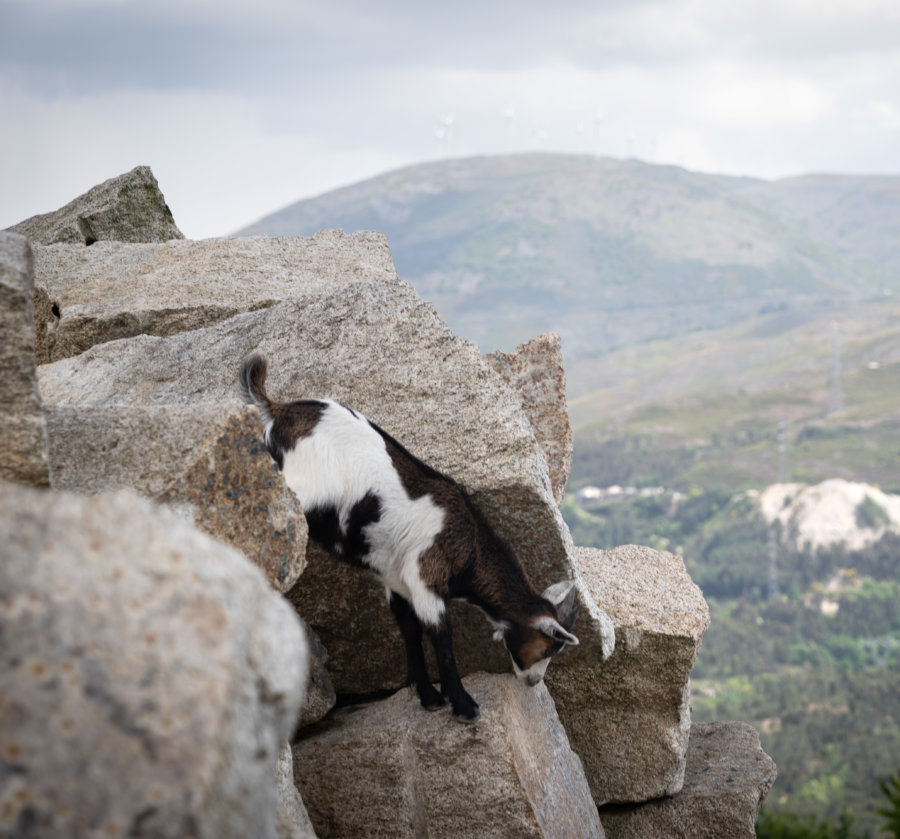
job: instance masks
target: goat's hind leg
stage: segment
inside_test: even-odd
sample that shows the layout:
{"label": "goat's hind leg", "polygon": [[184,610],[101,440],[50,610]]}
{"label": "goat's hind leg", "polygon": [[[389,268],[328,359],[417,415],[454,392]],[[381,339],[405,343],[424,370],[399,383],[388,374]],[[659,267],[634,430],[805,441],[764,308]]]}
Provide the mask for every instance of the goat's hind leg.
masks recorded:
{"label": "goat's hind leg", "polygon": [[447,704],[447,699],[438,692],[431,683],[427,669],[422,642],[423,630],[422,625],[409,602],[396,592],[389,592],[389,604],[400,629],[404,642],[407,660],[407,685],[417,691],[422,706],[428,710],[435,710]]}

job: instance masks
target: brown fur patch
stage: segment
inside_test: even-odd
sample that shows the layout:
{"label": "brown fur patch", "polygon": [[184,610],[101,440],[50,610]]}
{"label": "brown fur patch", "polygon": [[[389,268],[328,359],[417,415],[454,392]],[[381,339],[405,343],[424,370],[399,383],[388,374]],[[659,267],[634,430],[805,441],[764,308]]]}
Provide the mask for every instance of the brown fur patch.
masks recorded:
{"label": "brown fur patch", "polygon": [[539,661],[546,657],[550,649],[554,646],[555,642],[538,630],[529,630],[528,635],[522,644],[519,651],[519,656],[522,662],[522,670],[527,670]]}
{"label": "brown fur patch", "polygon": [[272,411],[274,418],[274,423],[272,431],[273,436],[277,435],[277,442],[286,450],[293,448],[297,441],[309,435],[318,423],[326,407],[325,403],[313,400],[305,400],[284,404],[272,403]]}

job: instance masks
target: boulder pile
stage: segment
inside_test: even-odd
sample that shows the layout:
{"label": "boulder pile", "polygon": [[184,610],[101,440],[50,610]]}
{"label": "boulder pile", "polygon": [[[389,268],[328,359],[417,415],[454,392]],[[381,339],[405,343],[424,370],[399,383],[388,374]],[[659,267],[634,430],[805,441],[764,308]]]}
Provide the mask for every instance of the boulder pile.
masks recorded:
{"label": "boulder pile", "polygon": [[[710,615],[680,558],[633,546],[607,551],[576,549],[558,509],[573,454],[558,337],[541,335],[512,354],[480,355],[397,275],[383,235],[323,230],[313,238],[183,240],[149,169],[140,167],[54,212],[0,234],[0,272],[7,395],[0,449],[3,562],[0,590],[0,633],[11,689],[0,701],[0,832],[21,836],[532,836],[744,835],[775,775],[751,730],[691,726],[688,678]],[[474,726],[462,726],[446,712],[426,713],[406,689],[404,648],[379,584],[308,543],[304,515],[264,448],[258,414],[240,402],[234,385],[239,365],[254,350],[269,357],[269,393],[282,400],[328,395],[364,413],[429,464],[453,477],[521,558],[536,587],[574,579],[582,611],[574,630],[582,642],[553,661],[544,684],[528,689],[510,675],[510,659],[477,609],[453,603],[454,639],[460,671],[483,712]],[[726,777],[709,769],[724,761],[739,767]],[[706,806],[723,795],[728,808]]]}

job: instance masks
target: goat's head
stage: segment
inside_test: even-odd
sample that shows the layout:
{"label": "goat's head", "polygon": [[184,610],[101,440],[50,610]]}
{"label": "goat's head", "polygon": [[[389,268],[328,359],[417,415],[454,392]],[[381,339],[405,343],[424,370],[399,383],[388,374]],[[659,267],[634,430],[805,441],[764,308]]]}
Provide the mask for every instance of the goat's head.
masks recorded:
{"label": "goat's head", "polygon": [[567,581],[552,585],[543,592],[537,610],[523,622],[505,625],[497,630],[496,638],[503,640],[512,659],[514,670],[517,676],[531,686],[538,684],[543,678],[550,660],[567,645],[578,645],[578,638],[569,631],[580,609],[575,598],[574,582]]}

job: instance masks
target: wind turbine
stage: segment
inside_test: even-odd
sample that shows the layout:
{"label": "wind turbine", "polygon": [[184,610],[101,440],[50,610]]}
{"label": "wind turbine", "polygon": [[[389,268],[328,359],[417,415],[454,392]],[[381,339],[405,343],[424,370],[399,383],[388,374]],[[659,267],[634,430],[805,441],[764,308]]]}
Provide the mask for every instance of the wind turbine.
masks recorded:
{"label": "wind turbine", "polygon": [[511,103],[502,111],[502,116],[506,124],[506,153],[511,153],[513,133],[513,122],[515,115],[515,105]]}
{"label": "wind turbine", "polygon": [[438,144],[438,156],[444,156],[445,151],[445,147],[452,145],[452,126],[454,122],[454,116],[451,114],[438,115],[438,126],[433,130]]}
{"label": "wind turbine", "polygon": [[598,109],[593,116],[594,138],[594,153],[596,156],[600,156],[600,130],[601,124],[604,119],[604,115],[603,111]]}

